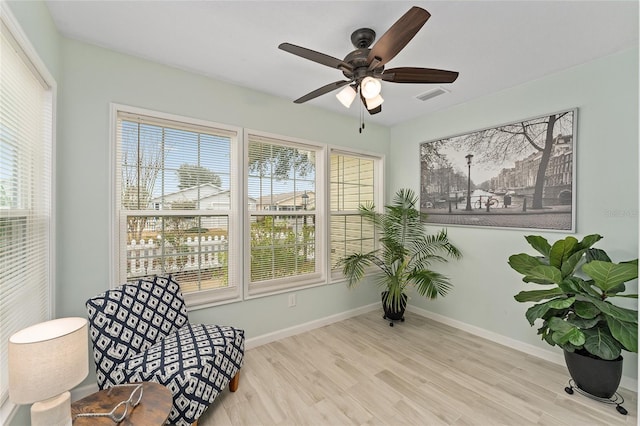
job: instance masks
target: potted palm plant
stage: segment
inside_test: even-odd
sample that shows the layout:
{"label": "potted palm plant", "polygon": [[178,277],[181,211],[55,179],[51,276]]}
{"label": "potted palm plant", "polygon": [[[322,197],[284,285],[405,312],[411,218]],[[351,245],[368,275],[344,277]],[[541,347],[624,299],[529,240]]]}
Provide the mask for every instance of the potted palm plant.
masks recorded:
{"label": "potted palm plant", "polygon": [[526,318],[533,327],[536,320],[541,320],[541,326],[537,331],[544,341],[553,346],[558,345],[563,349],[569,373],[579,389],[599,398],[610,398],[615,394],[621,378],[623,358],[620,351],[638,352],[638,310],[621,307],[611,302],[611,298],[637,298],[637,294],[625,294],[625,283],[638,278],[638,259],[617,263],[613,262],[605,251],[591,247],[603,237],[594,233],[585,237],[580,241],[570,236],[551,244],[541,236],[526,236],[526,240],[542,256],[533,256],[523,253],[509,256],[509,266],[524,276],[523,282],[543,285],[543,289],[522,291],[513,297],[519,302],[537,302],[526,311]]}
{"label": "potted palm plant", "polygon": [[461,253],[448,239],[445,228],[433,235],[427,233],[421,219],[423,215],[416,207],[418,199],[411,189],[401,189],[395,194],[391,205],[386,205],[383,213],[376,211],[374,204],[362,205],[358,208],[364,218],[373,224],[379,236],[380,248],[367,253],[353,253],[342,258],[338,262],[350,288],[357,285],[364,276],[367,268],[371,266],[377,267],[382,273],[376,282],[383,287],[382,298],[385,318],[392,320],[402,320],[407,300],[405,290],[409,285],[414,286],[418,294],[430,299],[446,295],[452,286],[447,276],[429,269],[432,262],[437,261],[446,262],[448,257],[457,259],[461,257]]}

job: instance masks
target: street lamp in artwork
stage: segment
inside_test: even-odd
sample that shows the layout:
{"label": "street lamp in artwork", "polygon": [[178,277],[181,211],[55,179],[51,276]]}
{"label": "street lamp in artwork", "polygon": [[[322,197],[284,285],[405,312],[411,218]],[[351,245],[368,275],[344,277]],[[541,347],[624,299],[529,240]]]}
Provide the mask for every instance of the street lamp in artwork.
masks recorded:
{"label": "street lamp in artwork", "polygon": [[470,186],[471,181],[470,176],[471,164],[473,156],[472,154],[469,154],[464,157],[467,159],[468,171],[468,177],[467,198],[467,202],[465,210],[467,211],[471,211],[472,210],[471,201],[471,193],[470,189],[471,185]]}

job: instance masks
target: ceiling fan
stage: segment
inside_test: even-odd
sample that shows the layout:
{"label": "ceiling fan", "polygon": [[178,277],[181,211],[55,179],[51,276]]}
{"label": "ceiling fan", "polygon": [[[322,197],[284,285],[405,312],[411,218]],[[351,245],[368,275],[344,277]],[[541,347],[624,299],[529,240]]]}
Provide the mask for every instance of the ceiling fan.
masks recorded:
{"label": "ceiling fan", "polygon": [[348,54],[343,60],[309,49],[288,43],[283,43],[278,46],[280,49],[298,56],[341,71],[346,79],[333,82],[317,89],[295,100],[294,103],[302,103],[343,87],[336,96],[347,109],[358,94],[364,106],[370,114],[377,114],[382,110],[381,81],[397,83],[452,83],[458,78],[458,72],[436,69],[412,67],[404,67],[385,69],[385,65],[401,51],[429,19],[430,15],[426,10],[414,6],[393,24],[370,49],[376,35],[371,28],[362,28],[352,32],[351,41],[356,49]]}

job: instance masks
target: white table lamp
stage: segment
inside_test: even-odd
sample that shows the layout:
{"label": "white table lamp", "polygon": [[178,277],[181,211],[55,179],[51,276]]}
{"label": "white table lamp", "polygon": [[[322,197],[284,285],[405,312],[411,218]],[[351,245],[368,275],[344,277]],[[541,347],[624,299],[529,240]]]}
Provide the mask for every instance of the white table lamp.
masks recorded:
{"label": "white table lamp", "polygon": [[70,426],[72,422],[71,417],[71,403],[69,390],[82,382],[88,373],[88,328],[86,319],[77,317],[52,320],[40,323],[17,332],[10,337],[8,350],[9,372],[9,398],[16,404],[33,404],[31,408],[31,418],[32,426]]}

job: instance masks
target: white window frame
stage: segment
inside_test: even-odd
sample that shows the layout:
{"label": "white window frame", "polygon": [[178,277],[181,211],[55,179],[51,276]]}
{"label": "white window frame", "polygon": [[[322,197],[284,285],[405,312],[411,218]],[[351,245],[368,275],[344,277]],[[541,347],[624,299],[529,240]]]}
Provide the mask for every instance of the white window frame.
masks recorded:
{"label": "white window frame", "polygon": [[[304,140],[255,130],[245,129],[244,146],[244,165],[243,174],[245,195],[244,210],[246,219],[244,224],[245,228],[245,263],[244,271],[245,277],[245,300],[291,291],[295,289],[303,289],[327,284],[326,272],[328,263],[326,257],[327,235],[328,229],[326,225],[326,200],[327,188],[326,161],[327,145]],[[316,153],[315,179],[316,183],[315,194],[315,271],[315,273],[262,281],[257,284],[251,283],[251,236],[250,227],[252,214],[249,209],[248,196],[248,162],[249,142],[252,137],[263,138],[268,141],[285,146],[310,150]],[[285,215],[302,216],[311,212],[295,211],[287,211]],[[261,211],[260,215],[283,215],[282,211],[267,212]]]}
{"label": "white window frame", "polygon": [[[121,171],[121,160],[118,156],[118,142],[117,127],[118,113],[122,112],[150,117],[163,121],[168,121],[186,124],[190,126],[202,126],[210,128],[220,129],[236,134],[231,139],[230,153],[231,169],[231,178],[230,189],[231,193],[228,229],[229,236],[228,243],[228,253],[229,259],[228,266],[229,286],[222,289],[203,290],[184,294],[185,301],[189,309],[207,307],[242,300],[242,252],[242,210],[239,206],[243,199],[241,186],[243,169],[240,161],[242,150],[242,128],[213,122],[120,104],[112,103],[110,109],[111,153],[110,151],[111,165],[110,187],[112,192],[110,193],[113,230],[110,244],[111,264],[109,281],[112,288],[127,282],[126,261],[126,250],[122,250],[127,238],[126,220],[122,219],[125,215],[121,209],[120,189],[118,185]],[[157,210],[138,210],[135,214],[146,215],[158,215]],[[171,213],[163,212],[163,216],[177,215],[193,213],[193,211],[185,211],[177,210]],[[213,209],[212,213],[221,213]]]}
{"label": "white window frame", "polygon": [[[331,175],[331,163],[330,159],[333,154],[360,158],[373,161],[374,165],[374,200],[375,210],[379,212],[383,211],[385,189],[384,186],[384,178],[385,156],[380,154],[365,151],[350,149],[346,149],[343,147],[331,146],[328,151],[327,156],[327,178],[328,194],[331,190],[330,183]],[[332,247],[331,246],[330,224],[331,218],[334,214],[329,203],[328,203],[328,227],[327,236],[328,240],[327,255],[328,260],[327,265],[331,282],[345,281],[345,277],[340,269],[332,267],[330,260]],[[349,215],[357,215],[361,214],[356,210],[351,211],[341,211],[335,214],[340,216]],[[379,271],[376,267],[372,266],[365,269],[365,276]],[[375,233],[375,248],[379,246],[378,237]]]}
{"label": "white window frame", "polygon": [[[56,121],[57,83],[24,32],[5,1],[0,1],[0,25],[4,25],[17,44],[16,48],[34,74],[42,83],[49,95],[48,101],[51,113],[50,118],[51,122],[46,137],[51,146],[47,147],[50,151],[49,159],[46,169],[50,174],[49,188],[48,213],[47,217],[41,218],[46,224],[47,236],[43,241],[44,249],[47,254],[46,259],[42,259],[46,264],[47,271],[43,291],[45,298],[42,302],[42,313],[34,313],[24,312],[28,322],[19,327],[23,328],[55,317],[55,196],[55,185]],[[8,424],[16,413],[18,407],[9,400],[6,395],[0,402],[0,424]],[[7,360],[3,353],[2,371],[0,375],[4,377],[8,377],[5,364]],[[15,210],[9,215],[3,215],[3,217],[22,217],[21,212]],[[5,330],[4,332],[12,334],[20,330]],[[4,328],[8,324],[3,324]]]}

